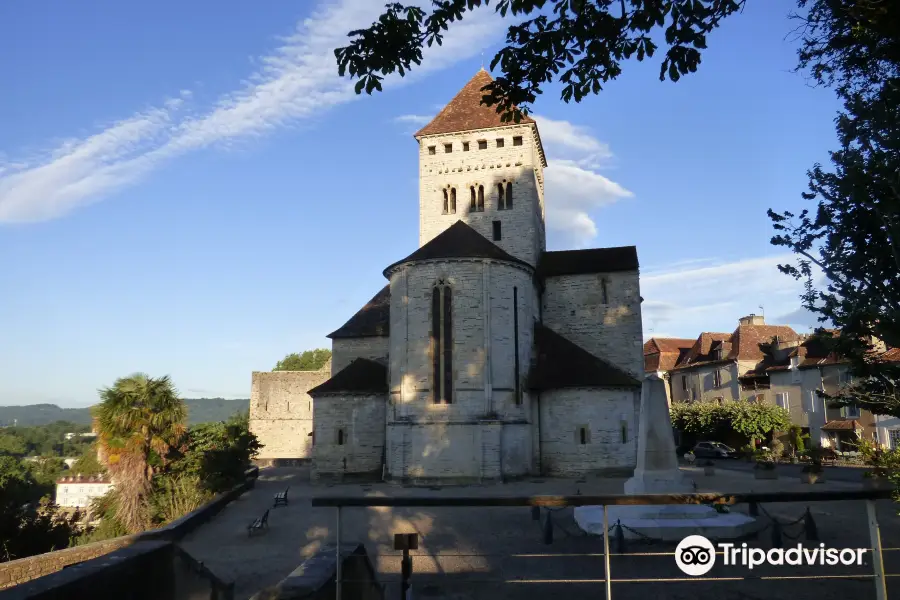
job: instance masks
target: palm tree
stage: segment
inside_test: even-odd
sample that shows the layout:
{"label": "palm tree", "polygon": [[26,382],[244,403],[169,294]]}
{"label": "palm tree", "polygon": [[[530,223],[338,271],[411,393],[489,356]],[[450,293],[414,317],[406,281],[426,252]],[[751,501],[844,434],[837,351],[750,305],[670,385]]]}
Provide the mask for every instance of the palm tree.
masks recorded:
{"label": "palm tree", "polygon": [[138,373],[117,380],[112,387],[100,390],[101,403],[94,409],[94,420],[99,440],[99,457],[110,473],[116,488],[117,503],[116,518],[131,532],[143,531],[148,524],[147,506],[155,460],[165,461],[169,451],[181,443],[185,434],[186,406],[179,397],[169,377],[152,378],[142,373]]}

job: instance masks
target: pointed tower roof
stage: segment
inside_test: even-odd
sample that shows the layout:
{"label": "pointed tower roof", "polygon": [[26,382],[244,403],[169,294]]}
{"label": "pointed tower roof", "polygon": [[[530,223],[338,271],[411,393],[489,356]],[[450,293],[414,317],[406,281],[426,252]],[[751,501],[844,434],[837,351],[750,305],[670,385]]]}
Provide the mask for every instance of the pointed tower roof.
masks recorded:
{"label": "pointed tower roof", "polygon": [[404,263],[428,260],[460,258],[481,258],[497,260],[522,265],[532,269],[527,263],[511,255],[490,241],[462,220],[458,221],[407,257],[392,264],[384,270],[385,277],[390,277],[389,273],[396,267]]}
{"label": "pointed tower roof", "polygon": [[[494,80],[483,67],[475,75],[439,113],[431,122],[414,134],[417,139],[423,136],[434,135],[507,126],[514,124],[501,122],[501,115],[497,113],[495,106],[489,107],[481,103],[484,93],[480,90]],[[536,123],[531,117],[524,116],[518,124],[529,123]]]}

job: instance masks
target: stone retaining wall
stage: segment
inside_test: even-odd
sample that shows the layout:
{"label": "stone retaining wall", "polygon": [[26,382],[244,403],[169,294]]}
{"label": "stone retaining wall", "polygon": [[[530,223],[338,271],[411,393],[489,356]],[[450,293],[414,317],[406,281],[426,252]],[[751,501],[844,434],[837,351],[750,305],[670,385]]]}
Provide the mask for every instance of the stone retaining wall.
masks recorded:
{"label": "stone retaining wall", "polygon": [[46,553],[7,562],[0,563],[0,591],[59,572],[68,567],[96,559],[143,542],[156,541],[173,542],[179,540],[214,516],[228,504],[254,485],[259,471],[256,466],[246,472],[246,480],[229,491],[218,495],[208,503],[165,526],[138,534],[125,536],[76,547]]}

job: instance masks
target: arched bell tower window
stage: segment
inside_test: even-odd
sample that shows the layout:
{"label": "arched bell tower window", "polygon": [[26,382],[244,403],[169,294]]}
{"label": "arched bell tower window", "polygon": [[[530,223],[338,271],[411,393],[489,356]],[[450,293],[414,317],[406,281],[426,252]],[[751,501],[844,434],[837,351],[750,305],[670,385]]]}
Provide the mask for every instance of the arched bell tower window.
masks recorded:
{"label": "arched bell tower window", "polygon": [[456,188],[451,186],[449,196],[449,211],[452,215],[456,213]]}
{"label": "arched bell tower window", "polygon": [[484,212],[484,186],[479,184],[478,189],[477,200],[476,211],[480,212]]}
{"label": "arched bell tower window", "polygon": [[512,182],[506,182],[506,208],[510,210],[513,206],[513,197]]}
{"label": "arched bell tower window", "polygon": [[452,385],[453,379],[452,351],[453,347],[452,324],[452,289],[444,280],[440,280],[432,289],[432,308],[431,351],[433,363],[433,374],[432,378],[433,398],[434,403],[451,403],[453,395]]}
{"label": "arched bell tower window", "polygon": [[448,214],[449,210],[449,194],[447,189],[442,189],[443,195],[443,214]]}

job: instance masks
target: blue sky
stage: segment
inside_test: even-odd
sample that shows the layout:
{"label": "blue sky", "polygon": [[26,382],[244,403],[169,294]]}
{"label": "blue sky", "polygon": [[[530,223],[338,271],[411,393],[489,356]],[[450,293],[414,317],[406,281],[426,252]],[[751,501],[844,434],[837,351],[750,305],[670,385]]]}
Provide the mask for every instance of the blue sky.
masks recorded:
{"label": "blue sky", "polygon": [[[456,28],[411,77],[390,79],[377,97],[356,97],[349,81],[337,78],[332,51],[350,29],[369,25],[383,3],[365,0],[247,3],[214,1],[132,3],[55,1],[2,3],[0,17],[0,133],[0,404],[51,402],[72,406],[95,403],[97,389],[132,371],[171,375],[184,396],[248,397],[251,371],[270,369],[285,353],[317,347],[385,283],[381,270],[417,247],[417,147],[411,133],[450,99],[498,48],[506,29],[492,9],[478,11]],[[799,286],[774,268],[786,255],[768,243],[772,233],[765,209],[801,208],[807,170],[834,146],[833,118],[839,106],[829,90],[812,88],[790,69],[796,64],[787,4],[752,3],[711,37],[699,71],[675,84],[658,82],[658,60],[626,65],[624,76],[580,104],[561,103],[558,86],[550,86],[534,108],[548,156],[547,183],[548,246],[552,249],[637,245],[641,264],[645,335],[695,336],[701,331],[732,331],[739,316],[764,307],[768,322],[786,322],[805,332],[811,321],[797,312]]]}

